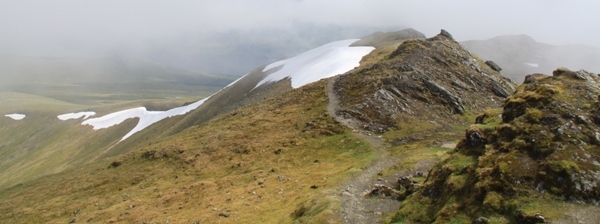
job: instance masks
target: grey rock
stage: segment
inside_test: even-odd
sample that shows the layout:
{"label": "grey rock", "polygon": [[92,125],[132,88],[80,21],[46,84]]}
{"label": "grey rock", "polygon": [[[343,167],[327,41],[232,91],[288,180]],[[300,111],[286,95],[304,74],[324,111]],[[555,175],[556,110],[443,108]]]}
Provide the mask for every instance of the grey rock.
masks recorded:
{"label": "grey rock", "polygon": [[466,140],[468,145],[472,147],[478,147],[482,145],[486,144],[486,141],[482,130],[481,129],[474,126],[471,126],[466,132]]}
{"label": "grey rock", "polygon": [[440,35],[444,36],[450,39],[454,40],[452,35],[447,31],[443,29],[441,29]]}
{"label": "grey rock", "polygon": [[518,223],[529,224],[543,223],[547,223],[544,216],[541,215],[541,213],[536,213],[533,215],[525,215],[522,211],[518,211],[515,217],[515,218]]}
{"label": "grey rock", "polygon": [[472,224],[488,224],[489,222],[489,220],[487,218],[483,217],[479,217],[475,219],[472,222]]}
{"label": "grey rock", "polygon": [[489,66],[492,70],[499,72],[503,69],[502,68],[494,62],[490,60],[486,61],[485,60],[485,64]]}

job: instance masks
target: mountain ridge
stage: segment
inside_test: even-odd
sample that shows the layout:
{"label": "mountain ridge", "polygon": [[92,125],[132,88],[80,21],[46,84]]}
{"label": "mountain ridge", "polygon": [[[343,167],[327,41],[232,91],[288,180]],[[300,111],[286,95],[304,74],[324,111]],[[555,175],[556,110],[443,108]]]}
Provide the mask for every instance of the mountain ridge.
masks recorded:
{"label": "mountain ridge", "polygon": [[[426,222],[491,222],[510,223],[560,220],[573,213],[556,211],[550,207],[571,206],[559,197],[572,193],[577,200],[587,197],[597,197],[597,189],[581,183],[588,182],[596,157],[577,154],[579,159],[590,159],[584,163],[566,158],[540,165],[545,173],[519,170],[508,164],[533,164],[527,157],[545,156],[562,150],[547,151],[542,144],[547,141],[567,141],[569,154],[583,141],[586,150],[594,151],[599,140],[595,140],[598,86],[595,74],[558,69],[554,79],[539,75],[527,76],[525,84],[518,87],[454,40],[449,32],[443,30],[436,36],[426,39],[413,29],[403,31],[376,34],[364,38],[377,47],[360,60],[360,65],[341,75],[317,81],[295,88],[292,73],[276,81],[258,85],[266,77],[284,70],[275,63],[261,66],[229,85],[187,114],[162,120],[135,134],[100,155],[85,149],[78,153],[93,158],[92,162],[79,163],[60,172],[0,189],[0,219],[9,223],[34,222],[109,222],[124,223],[143,222],[302,223],[307,222],[336,223],[357,221],[401,223]],[[115,127],[96,131],[81,125],[81,119],[60,123],[63,133],[83,132],[86,136],[69,144],[89,143],[84,149],[107,148],[136,125],[137,119],[130,119]],[[561,138],[555,139],[543,124],[556,125],[564,120],[573,123],[561,129]],[[549,194],[533,191],[538,181]],[[524,190],[539,198],[514,194]],[[486,175],[495,170],[508,175]],[[557,187],[562,183],[570,186],[564,191]],[[583,109],[570,116],[563,115],[578,109]],[[53,153],[62,153],[58,144]],[[528,156],[509,159],[514,154]],[[572,99],[585,99],[582,105]],[[76,131],[66,128],[78,124]],[[561,176],[563,181],[554,181],[556,176]],[[80,158],[76,154],[66,160]]]}

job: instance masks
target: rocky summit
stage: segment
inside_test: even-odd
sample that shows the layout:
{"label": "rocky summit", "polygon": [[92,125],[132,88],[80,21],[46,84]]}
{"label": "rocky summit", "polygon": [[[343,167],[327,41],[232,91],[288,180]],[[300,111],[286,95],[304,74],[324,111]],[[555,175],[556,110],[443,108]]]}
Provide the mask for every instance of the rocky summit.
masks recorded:
{"label": "rocky summit", "polygon": [[499,106],[515,89],[515,85],[492,68],[460,46],[447,31],[443,30],[440,34],[428,39],[414,39],[406,40],[390,54],[372,64],[368,64],[341,77],[335,86],[335,91],[340,97],[343,107],[337,112],[347,117],[354,117],[362,122],[363,127],[372,131],[383,132],[391,128],[396,128],[408,120],[417,118],[430,120],[434,122],[445,123],[454,114],[463,114],[468,110],[482,110],[491,106]]}

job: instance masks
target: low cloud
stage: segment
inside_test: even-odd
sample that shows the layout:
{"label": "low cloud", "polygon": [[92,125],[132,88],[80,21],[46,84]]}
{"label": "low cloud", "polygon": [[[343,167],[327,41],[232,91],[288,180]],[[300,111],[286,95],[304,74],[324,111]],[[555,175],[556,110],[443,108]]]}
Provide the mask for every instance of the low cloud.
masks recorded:
{"label": "low cloud", "polygon": [[0,10],[0,54],[11,54],[45,56],[77,56],[118,51],[144,52],[153,51],[152,46],[194,41],[215,33],[231,30],[248,30],[266,28],[287,28],[293,23],[331,24],[349,26],[412,27],[430,36],[435,35],[442,28],[449,30],[457,40],[484,39],[506,34],[527,34],[539,41],[560,45],[567,44],[584,44],[600,47],[600,15],[596,12],[600,5],[599,1],[517,0],[493,1],[459,0],[455,1],[357,0],[333,1],[305,0],[255,0],[251,1],[239,0],[209,1],[182,0],[178,1],[142,0],[121,1],[113,0],[95,1],[67,0],[45,1],[25,1],[4,2]]}

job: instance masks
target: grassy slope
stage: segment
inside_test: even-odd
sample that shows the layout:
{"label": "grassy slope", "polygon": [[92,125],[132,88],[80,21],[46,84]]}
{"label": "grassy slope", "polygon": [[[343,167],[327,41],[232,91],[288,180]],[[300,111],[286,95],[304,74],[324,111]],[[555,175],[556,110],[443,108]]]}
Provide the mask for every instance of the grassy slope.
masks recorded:
{"label": "grassy slope", "polygon": [[[130,120],[119,126],[94,132],[90,126],[80,126],[81,120],[60,121],[55,116],[66,113],[91,110],[97,113],[97,117],[120,110],[141,106],[145,106],[150,110],[165,110],[198,100],[211,94],[232,81],[231,77],[195,73],[176,69],[150,62],[121,59],[95,59],[41,58],[0,56],[0,116],[0,182],[0,188],[3,188],[84,164],[101,155],[103,151],[113,145],[129,130],[135,125],[136,120]],[[10,113],[22,113],[28,115],[23,121],[16,121],[3,116]]]}
{"label": "grassy slope", "polygon": [[[251,222],[270,223],[289,223],[295,221],[311,221],[315,222],[340,221],[336,211],[339,204],[332,195],[339,183],[358,171],[369,162],[373,155],[368,145],[360,141],[351,133],[328,116],[326,108],[325,82],[319,82],[268,100],[262,104],[246,106],[199,126],[194,126],[181,133],[132,151],[117,159],[123,164],[115,168],[107,168],[112,160],[103,160],[81,167],[22,184],[0,192],[0,219],[3,223],[44,222],[92,221],[109,220],[126,223],[170,220],[171,223],[200,221],[204,223],[247,223]],[[219,212],[230,213],[230,218],[218,217]],[[74,210],[81,209],[75,217]]]}
{"label": "grassy slope", "polygon": [[[89,162],[102,155],[105,150],[117,143],[119,139],[135,126],[137,120],[129,120],[120,125],[107,129],[93,131],[91,126],[81,126],[81,119],[64,121],[60,121],[56,116],[64,113],[83,111],[90,109],[98,113],[96,117],[119,110],[142,106],[157,110],[162,110],[183,105],[186,102],[197,100],[185,98],[177,99],[133,101],[116,104],[110,104],[91,107],[87,105],[81,105],[39,96],[13,92],[0,91],[0,134],[0,189],[34,179],[46,175],[59,172],[67,168],[78,167]],[[28,115],[24,120],[16,121],[3,116],[11,113],[22,113]]]}
{"label": "grassy slope", "polygon": [[[42,97],[12,92],[0,92],[2,106],[0,110],[0,162],[0,188],[4,188],[15,184],[34,179],[41,176],[58,172],[70,167],[81,165],[91,160],[117,140],[135,125],[133,120],[129,121],[111,131],[93,131],[90,126],[80,126],[81,120],[60,121],[56,116],[71,111],[86,110],[86,106],[68,103]],[[2,115],[15,112],[27,114],[26,118],[20,121],[15,121]],[[97,108],[100,114],[112,109],[125,107],[127,105],[114,105]]]}

